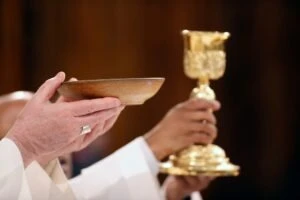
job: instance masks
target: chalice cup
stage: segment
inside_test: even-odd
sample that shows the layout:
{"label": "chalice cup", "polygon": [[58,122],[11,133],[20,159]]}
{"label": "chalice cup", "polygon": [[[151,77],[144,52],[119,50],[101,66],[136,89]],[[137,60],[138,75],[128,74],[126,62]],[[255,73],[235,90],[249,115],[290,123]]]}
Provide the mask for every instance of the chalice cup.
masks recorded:
{"label": "chalice cup", "polygon": [[[214,100],[216,97],[214,91],[210,88],[209,83],[211,79],[215,80],[223,76],[225,70],[226,60],[226,55],[224,49],[224,42],[229,38],[230,34],[227,32],[213,32],[193,31],[183,30],[182,33],[184,41],[184,72],[189,78],[198,80],[198,86],[192,90],[190,98],[200,98],[210,100]],[[169,156],[169,160],[160,164],[160,172],[174,175],[189,176],[196,176],[200,175],[211,176],[238,176],[240,167],[236,165],[231,164],[224,150],[218,146],[213,144],[203,145],[195,144],[175,154]]]}

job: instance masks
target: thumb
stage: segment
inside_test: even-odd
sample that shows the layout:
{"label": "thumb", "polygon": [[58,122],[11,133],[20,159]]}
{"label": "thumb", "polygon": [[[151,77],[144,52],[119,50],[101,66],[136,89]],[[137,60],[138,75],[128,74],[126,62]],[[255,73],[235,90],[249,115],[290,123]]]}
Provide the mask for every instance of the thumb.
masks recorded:
{"label": "thumb", "polygon": [[49,101],[52,96],[53,96],[58,88],[63,82],[65,79],[65,73],[63,72],[59,72],[55,77],[51,78],[46,81],[45,82],[37,91],[34,96],[34,99],[38,101],[45,102],[45,101]]}
{"label": "thumb", "polygon": [[[68,102],[72,101],[72,99],[62,96],[59,96],[59,97],[56,102]],[[67,81],[72,82],[77,81],[79,80],[73,77]]]}

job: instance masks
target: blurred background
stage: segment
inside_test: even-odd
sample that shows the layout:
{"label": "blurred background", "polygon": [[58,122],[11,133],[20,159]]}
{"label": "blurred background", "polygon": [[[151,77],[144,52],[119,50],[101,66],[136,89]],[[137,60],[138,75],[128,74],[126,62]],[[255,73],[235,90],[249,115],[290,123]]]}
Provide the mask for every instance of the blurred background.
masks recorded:
{"label": "blurred background", "polygon": [[207,199],[296,199],[300,197],[298,186],[300,175],[300,137],[298,131],[300,125],[299,70],[298,63],[300,42],[299,29],[300,1],[282,0],[264,0],[244,1],[222,0],[114,0],[0,0],[0,95],[17,90],[29,90],[34,91],[48,78],[62,70],[67,73],[68,78],[89,79],[135,77],[165,77],[166,81],[159,93],[142,106],[127,107],[114,128],[105,136],[99,139],[88,148],[74,155],[75,173],[80,169],[107,155],[136,137],[143,134],[153,127],[172,106],[187,99],[196,82],[184,76],[182,63],[183,45],[180,33],[181,29],[221,31],[229,31],[232,36],[226,45],[227,57],[227,68],[224,77],[211,83],[222,105],[222,109],[217,113],[219,129],[219,136],[216,143],[223,147],[233,162],[242,166],[241,175],[236,178],[222,178],[215,180],[203,195]]}

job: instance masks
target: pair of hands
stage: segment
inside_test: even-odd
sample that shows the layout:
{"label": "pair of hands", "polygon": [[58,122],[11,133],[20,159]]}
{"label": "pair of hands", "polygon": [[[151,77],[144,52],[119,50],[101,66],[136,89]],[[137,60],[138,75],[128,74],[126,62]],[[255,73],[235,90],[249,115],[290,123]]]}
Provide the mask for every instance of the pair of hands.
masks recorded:
{"label": "pair of hands", "polygon": [[[90,100],[83,100],[71,102],[67,102],[62,99],[55,103],[49,101],[63,81],[65,80],[65,74],[61,72],[54,77],[46,81],[38,90],[24,108],[8,133],[6,137],[14,141],[21,153],[25,167],[34,160],[38,160],[43,162],[47,162],[61,155],[80,150],[88,145],[98,136],[105,133],[114,123],[124,107],[123,107],[118,99],[114,98],[102,98]],[[82,126],[89,125],[92,130],[89,134],[80,135]]]}
{"label": "pair of hands", "polygon": [[[195,143],[200,144],[208,144],[213,142],[217,135],[216,119],[212,111],[216,111],[220,109],[220,103],[216,101],[208,101],[201,99],[192,99],[179,104],[172,108],[161,121],[151,130],[145,135],[145,138],[158,160],[161,160],[167,156]],[[188,176],[168,176],[164,183],[167,200],[180,200],[189,195],[193,192],[205,189],[213,179],[212,177],[206,177],[202,176],[198,177]]]}
{"label": "pair of hands", "polygon": [[[45,163],[61,155],[80,150],[84,148],[100,135],[105,133],[114,123],[123,109],[119,100],[115,98],[102,98],[90,100],[85,100],[69,102],[62,98],[54,104],[49,101],[57,89],[65,79],[65,74],[61,72],[54,77],[46,81],[38,90],[31,100],[29,101],[8,133],[6,137],[14,141],[20,150],[26,167],[34,159]],[[207,144],[212,142],[216,136],[217,132],[216,125],[216,120],[212,112],[218,110],[221,105],[215,101],[198,100],[194,99],[179,104],[170,110],[160,123],[159,123],[144,136],[154,154],[158,160],[162,160],[166,156],[178,151],[194,143]],[[166,181],[167,185],[167,191],[179,188],[182,195],[189,194],[190,190],[195,190],[194,186],[198,185],[194,179],[194,184],[186,184],[193,181],[186,181],[193,178],[182,178],[169,176]],[[89,125],[92,129],[91,133],[84,135],[80,135],[81,129],[84,125]]]}

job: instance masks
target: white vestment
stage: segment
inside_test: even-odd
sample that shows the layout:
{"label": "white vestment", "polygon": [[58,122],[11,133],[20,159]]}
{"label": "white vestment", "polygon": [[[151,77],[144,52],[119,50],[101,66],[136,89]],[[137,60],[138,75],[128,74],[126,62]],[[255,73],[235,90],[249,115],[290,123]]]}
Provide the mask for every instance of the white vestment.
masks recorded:
{"label": "white vestment", "polygon": [[32,199],[26,177],[25,177],[23,160],[18,148],[11,140],[7,139],[0,140],[0,199],[7,200],[12,200],[14,199],[19,200],[23,199],[26,200],[30,200]]}
{"label": "white vestment", "polygon": [[[6,200],[61,200],[94,200],[98,199],[111,200],[158,200],[165,199],[161,191],[156,177],[158,173],[158,163],[152,152],[143,138],[139,137],[130,143],[106,158],[83,170],[81,174],[68,182],[57,160],[50,162],[44,171],[37,162],[31,163],[24,172],[23,160],[20,153],[16,145],[10,139],[3,139],[0,143],[0,199]],[[192,200],[201,199],[201,196],[197,193],[192,194]]]}

